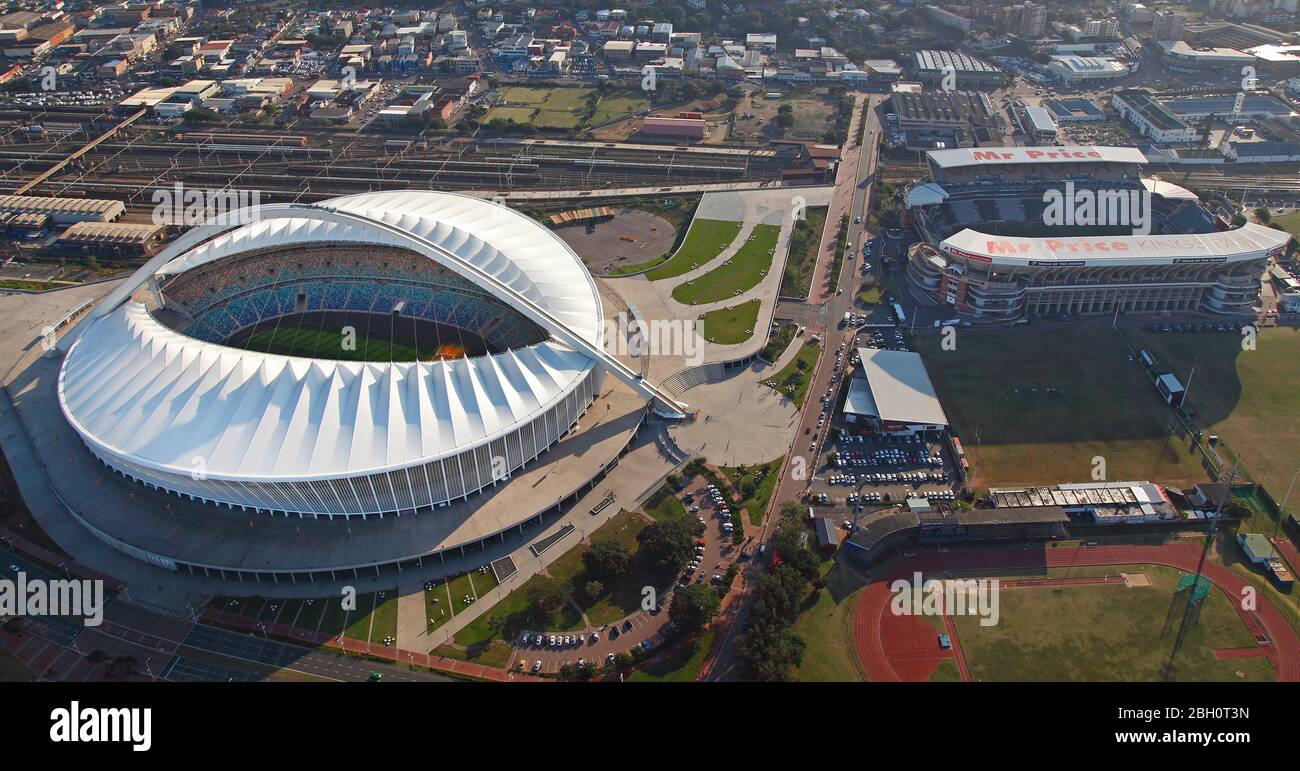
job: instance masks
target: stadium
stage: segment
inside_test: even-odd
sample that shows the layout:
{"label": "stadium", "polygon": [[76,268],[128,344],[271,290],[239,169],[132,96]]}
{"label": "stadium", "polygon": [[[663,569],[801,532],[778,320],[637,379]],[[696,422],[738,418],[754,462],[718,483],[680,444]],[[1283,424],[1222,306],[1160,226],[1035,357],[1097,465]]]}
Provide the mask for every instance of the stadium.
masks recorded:
{"label": "stadium", "polygon": [[[128,479],[200,504],[190,517],[217,506],[319,519],[380,517],[391,514],[457,518],[437,531],[456,546],[456,532],[493,536],[535,515],[522,503],[492,521],[459,528],[478,508],[457,503],[504,484],[575,431],[610,374],[639,402],[676,415],[681,406],[604,350],[602,298],[580,259],[558,237],[528,217],[488,201],[447,193],[405,191],[355,195],[311,205],[274,205],[192,229],[107,296],[59,345],[66,351],[58,377],[58,404],[80,439],[96,458]],[[421,554],[414,545],[393,542],[394,553],[361,560],[364,565]],[[604,470],[594,466],[579,485]]]}
{"label": "stadium", "polygon": [[[922,239],[910,248],[906,267],[910,292],[921,304],[946,308],[961,317],[982,322],[1007,322],[1033,315],[1183,312],[1202,312],[1227,317],[1252,315],[1259,300],[1261,278],[1271,258],[1283,252],[1290,237],[1287,233],[1251,223],[1234,230],[1205,208],[1194,193],[1178,186],[1142,175],[1146,157],[1135,148],[1077,146],[1073,147],[970,148],[927,152],[930,178],[910,185],[905,196],[909,214]],[[1050,195],[1064,189],[1072,202],[1088,199],[1097,213],[1121,213],[1118,218],[1095,217],[1078,223],[1049,224]],[[1139,213],[1146,219],[1143,235],[1135,235],[1132,218]]]}

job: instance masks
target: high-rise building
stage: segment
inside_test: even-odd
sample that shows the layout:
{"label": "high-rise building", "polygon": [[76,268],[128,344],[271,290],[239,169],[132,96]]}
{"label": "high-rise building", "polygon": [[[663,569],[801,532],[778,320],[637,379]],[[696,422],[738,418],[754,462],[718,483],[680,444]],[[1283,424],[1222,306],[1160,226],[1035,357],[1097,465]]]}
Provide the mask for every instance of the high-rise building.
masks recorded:
{"label": "high-rise building", "polygon": [[1047,13],[1045,7],[1027,1],[1021,8],[1021,16],[1019,28],[1020,36],[1028,38],[1038,38],[1042,37],[1046,28]]}
{"label": "high-rise building", "polygon": [[1097,40],[1117,40],[1120,36],[1120,26],[1118,20],[1114,18],[1109,18],[1105,19],[1091,19],[1087,21],[1085,28],[1085,35],[1090,38]]}
{"label": "high-rise building", "polygon": [[1152,37],[1157,41],[1175,41],[1180,39],[1187,18],[1179,12],[1162,10],[1156,13],[1153,20]]}

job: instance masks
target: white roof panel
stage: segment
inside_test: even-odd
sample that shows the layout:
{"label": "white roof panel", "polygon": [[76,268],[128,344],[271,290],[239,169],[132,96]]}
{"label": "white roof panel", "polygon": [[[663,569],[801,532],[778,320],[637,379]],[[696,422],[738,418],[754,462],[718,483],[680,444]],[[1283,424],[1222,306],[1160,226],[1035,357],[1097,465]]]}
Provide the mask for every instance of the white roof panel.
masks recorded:
{"label": "white roof panel", "polygon": [[1059,146],[1055,147],[1000,147],[966,148],[928,151],[927,155],[930,160],[941,168],[952,168],[968,166],[1020,164],[1098,163],[1103,162],[1139,164],[1147,164],[1147,158],[1138,148],[1090,146]]}

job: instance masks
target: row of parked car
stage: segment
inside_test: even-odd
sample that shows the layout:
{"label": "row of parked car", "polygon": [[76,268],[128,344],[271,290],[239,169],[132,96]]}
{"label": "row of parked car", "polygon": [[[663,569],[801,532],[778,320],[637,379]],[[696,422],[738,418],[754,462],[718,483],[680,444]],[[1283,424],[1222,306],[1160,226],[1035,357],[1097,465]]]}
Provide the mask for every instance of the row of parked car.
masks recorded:
{"label": "row of parked car", "polygon": [[521,644],[525,646],[556,648],[575,647],[580,646],[587,642],[594,644],[600,640],[599,632],[595,631],[590,633],[589,639],[580,634],[554,634],[546,635],[528,631],[524,631],[521,636]]}
{"label": "row of parked car", "polygon": [[1219,332],[1228,333],[1237,331],[1236,327],[1231,324],[1225,323],[1195,323],[1163,324],[1153,325],[1152,330],[1161,333],[1168,333],[1175,332],[1179,333],[1192,332]]}

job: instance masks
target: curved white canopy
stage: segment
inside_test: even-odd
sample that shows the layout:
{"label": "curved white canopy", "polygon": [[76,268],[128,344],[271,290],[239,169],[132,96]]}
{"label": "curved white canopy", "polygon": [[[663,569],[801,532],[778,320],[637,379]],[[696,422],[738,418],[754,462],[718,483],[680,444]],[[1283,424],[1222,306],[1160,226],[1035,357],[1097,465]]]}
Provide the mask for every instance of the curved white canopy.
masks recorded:
{"label": "curved white canopy", "polygon": [[[306,207],[264,206],[249,224],[215,223],[187,233],[87,316],[60,370],[59,399],[65,413],[87,442],[130,463],[161,471],[191,474],[201,458],[203,474],[220,479],[288,481],[349,476],[416,465],[454,455],[520,428],[572,392],[604,357],[601,302],[594,281],[573,251],[549,230],[522,214],[484,200],[444,193],[407,191],[349,196]],[[210,261],[252,250],[303,243],[342,241],[391,245],[416,250],[473,280],[548,329],[556,339],[498,354],[444,362],[362,363],[279,356],[223,346],[190,338],[160,323],[141,304],[123,300],[151,274],[176,274]]]}
{"label": "curved white canopy", "polygon": [[280,356],[210,344],[178,333],[159,322],[140,304],[131,301],[90,327],[69,354],[59,380],[59,398],[69,419],[86,439],[114,455],[149,468],[187,475],[197,469],[213,478],[251,480],[302,480],[338,477],[411,466],[455,454],[504,434],[531,420],[578,385],[595,362],[585,355],[551,341],[490,356],[437,362],[363,363]]}

